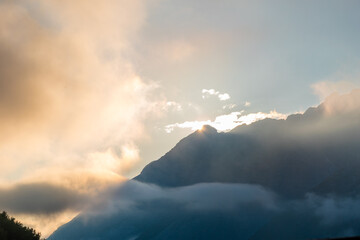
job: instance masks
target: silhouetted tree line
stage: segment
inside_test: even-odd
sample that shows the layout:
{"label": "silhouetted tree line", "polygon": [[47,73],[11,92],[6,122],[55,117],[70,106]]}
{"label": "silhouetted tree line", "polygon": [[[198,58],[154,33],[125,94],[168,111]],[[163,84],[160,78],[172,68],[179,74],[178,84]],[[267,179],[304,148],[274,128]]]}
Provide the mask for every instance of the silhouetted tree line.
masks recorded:
{"label": "silhouetted tree line", "polygon": [[41,235],[38,233],[33,229],[25,226],[14,218],[9,216],[4,210],[0,215],[0,240],[40,240]]}

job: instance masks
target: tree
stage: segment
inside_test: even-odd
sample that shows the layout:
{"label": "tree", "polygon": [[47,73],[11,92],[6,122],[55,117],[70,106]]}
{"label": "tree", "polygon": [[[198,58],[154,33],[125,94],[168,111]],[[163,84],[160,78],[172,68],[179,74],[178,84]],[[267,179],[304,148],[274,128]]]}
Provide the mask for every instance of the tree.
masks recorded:
{"label": "tree", "polygon": [[25,226],[14,218],[9,216],[4,210],[0,215],[0,239],[3,240],[40,240],[41,235],[38,233],[33,229]]}

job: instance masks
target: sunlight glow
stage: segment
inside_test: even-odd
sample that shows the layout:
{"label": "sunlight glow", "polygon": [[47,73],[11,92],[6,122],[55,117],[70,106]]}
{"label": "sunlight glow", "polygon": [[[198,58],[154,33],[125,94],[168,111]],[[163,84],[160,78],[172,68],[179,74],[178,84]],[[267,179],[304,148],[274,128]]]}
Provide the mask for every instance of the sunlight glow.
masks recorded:
{"label": "sunlight glow", "polygon": [[217,116],[214,121],[209,120],[203,121],[187,121],[182,123],[178,123],[172,124],[165,126],[165,131],[170,134],[176,128],[188,128],[194,131],[202,129],[203,125],[209,125],[215,128],[219,131],[223,131],[223,132],[231,130],[237,126],[245,124],[248,125],[254,122],[268,118],[275,119],[285,119],[289,115],[279,113],[274,110],[269,113],[257,112],[259,113],[251,113],[246,115],[242,115],[243,111],[239,112],[233,112],[229,114]]}

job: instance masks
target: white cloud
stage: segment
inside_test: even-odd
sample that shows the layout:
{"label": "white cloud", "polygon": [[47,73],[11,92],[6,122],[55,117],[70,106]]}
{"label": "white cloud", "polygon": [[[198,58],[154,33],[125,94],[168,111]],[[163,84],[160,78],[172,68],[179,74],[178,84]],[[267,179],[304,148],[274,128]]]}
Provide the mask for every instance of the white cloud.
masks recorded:
{"label": "white cloud", "polygon": [[286,119],[288,115],[286,114],[279,113],[274,110],[275,111],[270,111],[270,113],[266,113],[260,112],[256,113],[252,113],[239,117],[238,121],[239,125],[245,124],[248,125],[254,122],[268,118],[275,119]]}
{"label": "white cloud", "polygon": [[167,101],[164,107],[165,110],[180,111],[182,110],[182,105],[176,102],[172,101]]}
{"label": "white cloud", "polygon": [[210,119],[205,121],[187,121],[182,123],[178,123],[172,124],[165,126],[165,130],[167,133],[171,133],[175,128],[189,128],[192,130],[197,130],[201,129],[203,125],[210,125],[211,123]]}
{"label": "white cloud", "polygon": [[248,107],[252,104],[250,102],[246,101],[244,105],[246,107]]}
{"label": "white cloud", "polygon": [[201,129],[203,125],[209,125],[215,128],[220,131],[229,131],[237,126],[245,124],[248,125],[254,122],[268,118],[275,119],[286,119],[287,115],[285,114],[279,113],[275,111],[271,111],[268,113],[259,112],[257,113],[251,113],[246,115],[242,115],[243,111],[239,112],[233,112],[229,114],[217,116],[214,121],[209,120],[201,121],[187,121],[182,123],[178,123],[172,124],[165,126],[165,132],[170,133],[176,128],[188,128],[192,130],[197,130]]}
{"label": "white cloud", "polygon": [[220,93],[214,89],[202,89],[203,97],[203,98],[207,95],[217,95]]}
{"label": "white cloud", "polygon": [[207,98],[211,96],[216,96],[218,97],[220,101],[224,101],[230,99],[230,95],[227,93],[219,93],[221,92],[214,90],[216,89],[202,89],[202,97],[203,99]]}
{"label": "white cloud", "polygon": [[223,93],[225,94],[219,94],[218,96],[221,101],[224,101],[230,99],[230,95],[227,93]]}
{"label": "white cloud", "polygon": [[236,107],[238,105],[234,104],[229,104],[225,105],[221,108],[226,109],[232,109]]}

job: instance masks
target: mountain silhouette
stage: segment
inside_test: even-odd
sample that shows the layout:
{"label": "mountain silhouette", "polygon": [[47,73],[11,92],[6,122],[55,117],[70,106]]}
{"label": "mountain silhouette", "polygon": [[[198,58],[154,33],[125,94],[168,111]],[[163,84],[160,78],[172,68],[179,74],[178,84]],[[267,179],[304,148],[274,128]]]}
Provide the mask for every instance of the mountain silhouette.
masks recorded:
{"label": "mountain silhouette", "polygon": [[218,132],[210,126],[206,126],[183,139],[172,149],[158,160],[148,164],[138,176],[111,192],[101,204],[97,204],[54,232],[50,239],[234,239],[304,239],[355,236],[360,233],[360,174],[358,170],[360,166],[360,90],[355,90],[346,95],[333,94],[317,107],[310,108],[302,114],[291,115],[285,120],[266,119],[249,125],[240,125],[228,133]]}
{"label": "mountain silhouette", "polygon": [[[354,91],[347,96],[332,95],[326,102],[315,108],[310,108],[303,114],[290,115],[286,120],[266,119],[252,124],[248,126],[244,125],[238,127],[227,133],[218,133],[212,126],[207,126],[183,139],[169,152],[158,160],[150,163],[143,170],[135,179],[142,182],[151,183],[166,187],[176,187],[205,182],[243,183],[259,184],[287,197],[300,197],[313,188],[320,191],[319,185],[324,185],[325,179],[333,177],[338,173],[358,169],[360,162],[359,135],[360,131],[360,110],[359,105],[350,110],[338,107],[332,112],[328,113],[331,104],[335,101],[337,105],[347,105],[349,99],[357,99],[360,106],[359,91]],[[351,172],[353,177],[358,177],[356,172]],[[334,182],[328,190],[333,191]]]}

